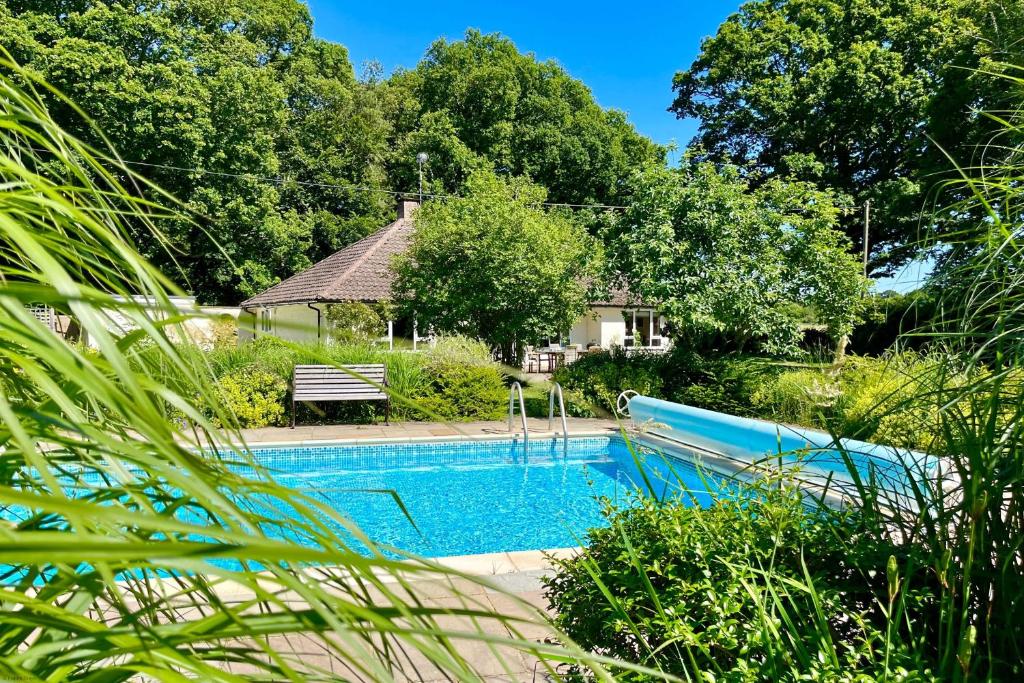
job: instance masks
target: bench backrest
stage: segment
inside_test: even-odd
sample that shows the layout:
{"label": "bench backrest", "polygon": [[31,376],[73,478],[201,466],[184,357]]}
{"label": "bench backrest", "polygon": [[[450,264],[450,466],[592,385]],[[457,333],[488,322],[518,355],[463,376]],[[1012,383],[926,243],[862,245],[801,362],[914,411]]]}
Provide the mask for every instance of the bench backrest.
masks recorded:
{"label": "bench backrest", "polygon": [[369,364],[367,365],[348,365],[342,366],[359,376],[356,376],[334,366],[322,365],[295,365],[293,372],[292,388],[295,401],[334,401],[387,399],[386,393],[366,380],[382,385],[386,385],[386,370],[384,364]]}

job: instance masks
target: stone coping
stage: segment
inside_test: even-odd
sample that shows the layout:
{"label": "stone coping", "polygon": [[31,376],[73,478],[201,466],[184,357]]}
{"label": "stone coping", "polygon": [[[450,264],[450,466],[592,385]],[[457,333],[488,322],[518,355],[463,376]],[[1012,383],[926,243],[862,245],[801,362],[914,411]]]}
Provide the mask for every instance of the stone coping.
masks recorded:
{"label": "stone coping", "polygon": [[[583,550],[579,547],[569,547],[543,550],[515,551],[431,558],[408,559],[410,572],[373,570],[381,584],[404,584],[414,588],[420,585],[430,585],[463,577],[470,577],[477,580],[482,590],[514,594],[538,591],[541,578],[551,572],[550,558],[567,559],[574,557]],[[227,601],[252,599],[252,590],[240,586],[229,578],[217,583],[216,590],[219,597]],[[334,572],[331,564],[308,568],[312,571]],[[434,566],[443,571],[436,574],[424,573],[421,568]],[[453,572],[449,575],[445,574],[445,570]]]}
{"label": "stone coping", "polygon": [[[505,422],[488,421],[465,423],[430,423],[416,422],[387,425],[348,425],[300,426],[295,429],[285,428],[268,428],[242,431],[242,441],[250,447],[294,445],[333,445],[362,443],[369,444],[522,439],[521,423],[517,421],[510,432]],[[599,436],[620,433],[620,425],[613,420],[570,418],[567,422],[568,436]],[[546,439],[562,435],[561,428],[549,429],[547,419],[528,418],[528,429],[530,438]]]}
{"label": "stone coping", "polygon": [[[248,441],[244,444],[252,449],[297,446],[320,446],[324,447],[337,446],[399,444],[420,443],[463,443],[497,441],[522,441],[522,433],[512,433],[510,434],[462,434],[447,436],[370,437],[354,438],[271,441]],[[579,438],[609,436],[619,435],[618,430],[595,430],[587,431],[569,432],[569,438]],[[538,432],[528,435],[531,440],[548,440],[562,437],[561,432]]]}

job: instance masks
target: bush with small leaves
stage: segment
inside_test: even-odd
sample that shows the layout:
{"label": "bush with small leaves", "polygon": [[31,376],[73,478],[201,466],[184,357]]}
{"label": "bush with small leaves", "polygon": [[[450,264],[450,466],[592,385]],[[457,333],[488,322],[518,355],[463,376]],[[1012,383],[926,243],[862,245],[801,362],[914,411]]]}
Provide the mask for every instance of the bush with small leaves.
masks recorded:
{"label": "bush with small leaves", "polygon": [[287,391],[287,384],[279,376],[263,370],[254,370],[231,373],[223,376],[217,380],[219,392],[225,405],[233,412],[241,428],[258,428],[283,424],[285,415],[284,401]]}
{"label": "bush with small leaves", "polygon": [[[928,626],[910,634],[886,617],[899,611],[912,621],[935,607],[935,587],[887,575],[886,565],[906,566],[920,560],[919,549],[910,543],[901,547],[879,540],[853,514],[809,507],[803,493],[791,482],[765,481],[758,484],[731,486],[698,508],[686,496],[660,501],[636,492],[625,507],[605,502],[606,526],[589,530],[583,551],[567,559],[553,559],[555,573],[543,583],[556,623],[576,642],[591,651],[644,665],[684,680],[764,682],[782,680],[874,681],[887,667],[893,680],[928,680]],[[620,680],[663,680],[622,672]]]}

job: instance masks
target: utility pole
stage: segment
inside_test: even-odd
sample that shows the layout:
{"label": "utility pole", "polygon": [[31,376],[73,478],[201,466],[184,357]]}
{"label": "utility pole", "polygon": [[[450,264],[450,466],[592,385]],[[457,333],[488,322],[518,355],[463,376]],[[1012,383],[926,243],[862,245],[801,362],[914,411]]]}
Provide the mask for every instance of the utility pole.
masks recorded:
{"label": "utility pole", "polygon": [[871,201],[869,199],[865,201],[864,208],[863,241],[863,274],[865,278],[868,276],[869,240],[870,210]]}
{"label": "utility pole", "polygon": [[419,167],[419,201],[421,205],[423,201],[423,167],[428,159],[428,155],[424,152],[417,153],[416,159]]}

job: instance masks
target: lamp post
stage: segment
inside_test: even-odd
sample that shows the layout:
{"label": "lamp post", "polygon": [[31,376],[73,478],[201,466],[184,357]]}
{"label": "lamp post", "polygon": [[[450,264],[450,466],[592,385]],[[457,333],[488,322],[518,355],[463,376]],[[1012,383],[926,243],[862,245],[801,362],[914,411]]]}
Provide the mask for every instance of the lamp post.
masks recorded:
{"label": "lamp post", "polygon": [[419,176],[419,200],[422,205],[423,199],[423,167],[428,159],[428,155],[424,152],[419,152],[416,157],[416,160],[418,164]]}

